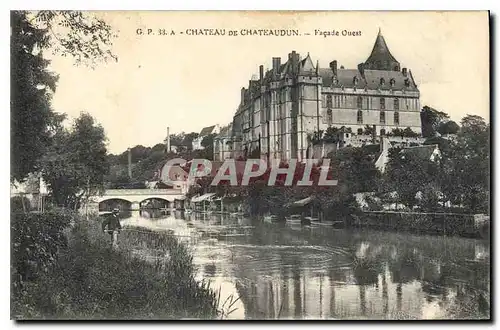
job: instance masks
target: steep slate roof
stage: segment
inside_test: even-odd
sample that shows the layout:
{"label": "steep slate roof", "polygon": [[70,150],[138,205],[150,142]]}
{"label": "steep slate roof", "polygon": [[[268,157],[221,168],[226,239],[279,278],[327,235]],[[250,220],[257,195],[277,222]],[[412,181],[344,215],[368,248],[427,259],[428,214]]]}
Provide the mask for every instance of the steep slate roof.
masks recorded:
{"label": "steep slate roof", "polygon": [[379,28],[379,31],[373,48],[371,53],[369,57],[364,64],[365,68],[375,70],[381,70],[398,71],[400,67],[399,63],[390,52],[388,47]]}
{"label": "steep slate roof", "polygon": [[202,129],[199,135],[200,137],[205,136],[211,134],[214,129],[216,125],[211,125],[213,126],[206,127]]}
{"label": "steep slate roof", "polygon": [[[406,77],[399,71],[364,70],[364,79],[358,69],[337,69],[337,83],[333,86],[338,87],[352,88],[355,87],[362,89],[366,88],[372,90],[380,89],[383,90],[400,90],[404,89],[410,91],[414,91],[418,90],[409,72]],[[327,87],[332,86],[333,80],[333,71],[329,68],[320,68],[319,72],[322,77],[323,82],[323,86]],[[380,85],[380,79],[384,77],[385,83],[384,85]],[[394,85],[390,86],[391,79],[394,79]],[[405,82],[408,78],[409,86],[405,86]],[[356,77],[358,81],[355,86],[354,77]]]}
{"label": "steep slate roof", "polygon": [[421,145],[423,146],[418,146],[405,148],[401,150],[401,153],[404,154],[415,155],[416,157],[425,159],[429,160],[434,152],[435,148],[436,149],[437,145]]}

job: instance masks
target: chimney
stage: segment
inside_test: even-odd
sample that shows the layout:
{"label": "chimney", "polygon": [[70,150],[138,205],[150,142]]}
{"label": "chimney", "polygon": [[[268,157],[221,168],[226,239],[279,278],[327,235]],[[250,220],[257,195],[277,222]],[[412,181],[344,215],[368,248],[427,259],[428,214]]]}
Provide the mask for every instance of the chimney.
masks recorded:
{"label": "chimney", "polygon": [[128,175],[131,180],[132,177],[132,155],[131,150],[132,149],[128,148]]}
{"label": "chimney", "polygon": [[332,71],[334,76],[337,76],[337,61],[335,60],[331,62],[330,63],[330,67]]}
{"label": "chimney", "polygon": [[292,53],[289,53],[288,56],[288,60],[291,60],[292,57]]}
{"label": "chimney", "polygon": [[407,77],[407,68],[403,68],[402,71],[403,76],[406,77]]}
{"label": "chimney", "polygon": [[295,50],[291,53],[292,68],[292,72],[294,73],[298,73],[298,67],[299,57]]}
{"label": "chimney", "polygon": [[259,78],[261,82],[262,83],[264,76],[264,67],[265,66],[261,65],[259,67]]}
{"label": "chimney", "polygon": [[364,63],[360,63],[359,65],[358,63],[358,70],[363,78],[364,78]]}
{"label": "chimney", "polygon": [[281,58],[279,57],[273,57],[272,60],[273,65],[273,69],[274,73],[278,73],[281,65]]}
{"label": "chimney", "polygon": [[241,102],[243,105],[244,101],[245,89],[243,86],[241,89]]}
{"label": "chimney", "polygon": [[166,146],[167,152],[170,152],[171,150],[170,142],[169,127],[167,127],[167,131]]}
{"label": "chimney", "polygon": [[375,144],[376,142],[376,135],[377,137],[376,130],[376,125],[373,125],[372,128],[372,143]]}

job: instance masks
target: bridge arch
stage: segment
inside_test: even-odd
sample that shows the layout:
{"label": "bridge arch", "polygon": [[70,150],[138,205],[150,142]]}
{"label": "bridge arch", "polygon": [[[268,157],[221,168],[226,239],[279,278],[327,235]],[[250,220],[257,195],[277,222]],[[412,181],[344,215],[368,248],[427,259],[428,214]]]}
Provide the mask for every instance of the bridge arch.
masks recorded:
{"label": "bridge arch", "polygon": [[111,197],[102,200],[98,203],[98,207],[100,212],[105,211],[111,211],[116,208],[120,209],[121,210],[130,210],[132,207],[133,202],[129,200],[122,198],[117,198]]}
{"label": "bridge arch", "polygon": [[166,198],[161,196],[151,196],[153,197],[148,197],[140,201],[139,204],[140,207],[144,207],[159,208],[170,207],[172,202],[170,198]]}

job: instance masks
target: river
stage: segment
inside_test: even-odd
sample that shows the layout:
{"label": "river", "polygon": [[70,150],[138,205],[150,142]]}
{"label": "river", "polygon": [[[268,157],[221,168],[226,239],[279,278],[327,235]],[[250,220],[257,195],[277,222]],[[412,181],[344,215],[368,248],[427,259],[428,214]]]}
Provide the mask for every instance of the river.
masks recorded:
{"label": "river", "polygon": [[487,241],[453,237],[427,236],[368,230],[341,230],[327,227],[311,228],[265,223],[245,218],[216,215],[136,211],[126,214],[122,221],[123,227],[136,226],[157,230],[170,230],[190,247],[198,279],[210,280],[213,288],[221,291],[221,300],[239,298],[230,309],[236,309],[226,318],[243,319],[424,319],[489,318],[490,280],[490,245]]}

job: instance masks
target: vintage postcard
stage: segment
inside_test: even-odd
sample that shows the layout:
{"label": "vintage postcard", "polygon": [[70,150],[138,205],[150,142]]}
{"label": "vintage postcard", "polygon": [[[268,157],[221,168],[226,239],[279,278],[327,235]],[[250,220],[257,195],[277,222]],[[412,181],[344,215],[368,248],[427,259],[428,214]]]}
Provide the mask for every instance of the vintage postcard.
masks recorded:
{"label": "vintage postcard", "polygon": [[11,320],[228,320],[235,319],[258,320],[491,320],[490,201],[490,17],[487,11],[392,12],[190,11],[11,11]]}

